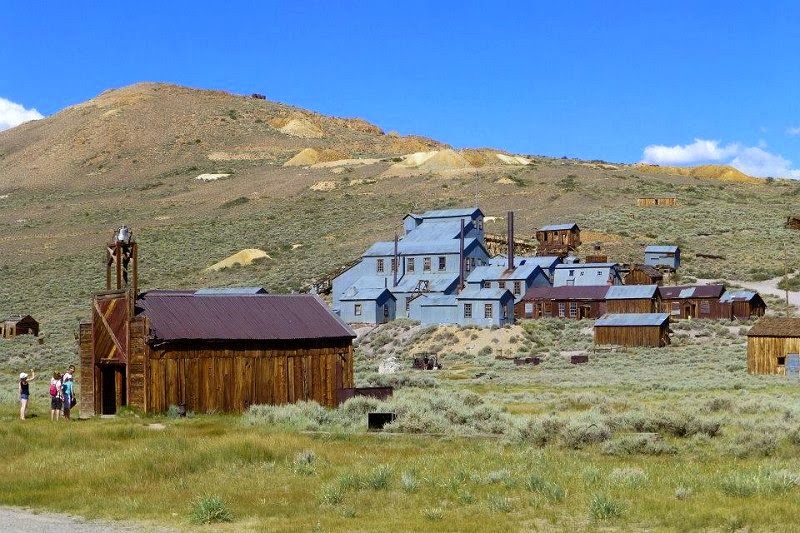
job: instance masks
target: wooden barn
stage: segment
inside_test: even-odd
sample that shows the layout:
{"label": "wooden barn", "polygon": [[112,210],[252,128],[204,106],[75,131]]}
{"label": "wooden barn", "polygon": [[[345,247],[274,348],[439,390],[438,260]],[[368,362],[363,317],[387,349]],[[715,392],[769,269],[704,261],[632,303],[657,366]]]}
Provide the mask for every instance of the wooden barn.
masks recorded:
{"label": "wooden barn", "polygon": [[766,309],[766,304],[760,296],[758,292],[745,290],[738,291],[727,291],[721,296],[720,301],[722,314],[726,315],[724,318],[747,320],[753,317],[760,317],[764,316]]}
{"label": "wooden barn", "polygon": [[790,229],[800,230],[800,214],[792,215],[787,218],[786,227]]}
{"label": "wooden barn", "polygon": [[662,307],[661,296],[658,285],[634,285],[630,286],[622,285],[609,286],[606,295],[606,308],[608,313],[655,313],[660,312]]}
{"label": "wooden barn", "polygon": [[642,196],[638,197],[636,203],[637,207],[643,207],[666,206],[673,207],[677,206],[677,196],[674,194],[661,194],[663,195]]}
{"label": "wooden barn", "polygon": [[763,317],[749,330],[747,354],[748,358],[748,374],[785,374],[786,359],[788,355],[800,353],[800,318],[770,317]]}
{"label": "wooden barn", "polygon": [[643,264],[633,264],[623,278],[625,285],[663,285],[664,281],[664,275],[657,269],[652,266]]}
{"label": "wooden barn", "polygon": [[514,313],[516,319],[526,318],[533,319],[550,317],[578,319],[597,319],[606,313],[606,306],[605,297],[610,286],[602,285],[600,286],[571,286],[549,287],[533,287],[527,291],[521,300],[515,304]]}
{"label": "wooden barn", "polygon": [[39,332],[39,323],[29,315],[12,315],[0,322],[0,337],[5,338],[11,338],[20,335],[24,335],[28,334],[38,336]]}
{"label": "wooden barn", "polygon": [[567,223],[565,224],[549,225],[543,227],[536,231],[536,237],[538,244],[536,254],[538,256],[556,256],[563,257],[571,253],[576,251],[581,244],[580,237],[580,230],[577,224],[573,223]]}
{"label": "wooden barn", "polygon": [[118,290],[97,294],[92,300],[92,322],[80,324],[81,388],[81,414],[110,414],[127,405],[149,412],[164,412],[172,405],[198,412],[240,412],[253,404],[283,404],[310,399],[329,407],[336,406],[338,389],[353,387],[353,331],[333,314],[317,296],[308,294],[282,295],[179,291],[151,291],[143,293],[131,301],[132,290]]}
{"label": "wooden barn", "polygon": [[596,345],[640,346],[645,347],[663,347],[670,344],[669,314],[664,313],[629,313],[625,314],[608,314],[597,320],[594,327],[594,341]]}
{"label": "wooden barn", "polygon": [[721,284],[712,284],[710,285],[680,286],[664,286],[660,287],[663,311],[669,314],[672,319],[700,318],[717,319],[730,318],[729,312],[719,300],[725,291],[725,286]]}

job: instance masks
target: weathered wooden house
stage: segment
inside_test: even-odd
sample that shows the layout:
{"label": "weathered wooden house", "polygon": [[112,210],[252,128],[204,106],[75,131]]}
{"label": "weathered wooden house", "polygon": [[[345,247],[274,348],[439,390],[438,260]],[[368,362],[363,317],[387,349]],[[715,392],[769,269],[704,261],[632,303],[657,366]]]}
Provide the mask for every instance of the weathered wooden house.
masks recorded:
{"label": "weathered wooden house", "polygon": [[731,318],[729,313],[719,301],[725,291],[725,286],[721,284],[712,284],[710,285],[680,286],[663,286],[659,288],[662,299],[662,309],[673,319],[701,318],[716,319]]}
{"label": "weathered wooden house", "polygon": [[756,291],[741,290],[739,291],[726,291],[720,298],[722,314],[727,315],[725,318],[747,320],[753,317],[760,317],[764,316],[766,309],[766,304]]}
{"label": "weathered wooden house", "polygon": [[609,286],[600,286],[571,286],[549,287],[534,287],[528,290],[521,300],[515,304],[514,312],[515,318],[523,318],[534,319],[550,317],[576,319],[597,319],[606,313],[606,304],[605,297]]}
{"label": "weathered wooden house", "polygon": [[537,251],[537,256],[556,256],[563,257],[571,253],[576,251],[581,244],[580,235],[580,230],[577,224],[573,223],[560,224],[544,226],[536,231],[536,238],[538,242]]}
{"label": "weathered wooden house", "polygon": [[189,291],[153,291],[142,293],[132,301],[133,290],[118,290],[97,294],[92,300],[92,322],[81,324],[79,337],[81,366],[81,412],[91,414],[110,414],[127,405],[149,412],[161,412],[173,405],[199,412],[220,411],[241,411],[253,404],[282,404],[311,399],[325,406],[336,406],[338,389],[353,387],[353,331],[329,310],[316,295],[222,294],[204,295]]}
{"label": "weathered wooden house", "polygon": [[652,245],[645,248],[645,264],[654,267],[663,269],[665,268],[673,271],[679,268],[680,264],[680,250],[678,246],[670,245]]}
{"label": "weathered wooden house", "polygon": [[786,358],[791,354],[800,354],[800,318],[770,317],[762,317],[748,332],[748,346],[747,350],[748,362],[748,374],[785,374]]}
{"label": "weathered wooden house", "polygon": [[800,230],[800,214],[796,215],[792,215],[787,218],[786,227],[790,229]]}
{"label": "weathered wooden house", "polygon": [[608,314],[597,320],[594,326],[594,342],[598,345],[608,345],[654,347],[663,347],[670,344],[669,314],[664,313],[628,313],[624,314]]}
{"label": "weathered wooden house", "polygon": [[608,313],[657,313],[662,311],[661,295],[659,291],[659,287],[655,285],[634,285],[630,286],[622,285],[609,286],[606,295],[606,308]]}
{"label": "weathered wooden house", "polygon": [[39,333],[39,323],[29,315],[12,315],[0,322],[0,338],[11,338],[16,336],[29,334],[37,337]]}
{"label": "weathered wooden house", "polygon": [[677,206],[677,196],[674,194],[662,194],[658,195],[642,196],[637,198],[637,203],[635,204],[639,207],[643,207],[666,206],[673,207]]}
{"label": "weathered wooden house", "polygon": [[662,273],[657,269],[651,266],[643,264],[633,264],[623,276],[624,284],[627,285],[663,285],[664,277]]}

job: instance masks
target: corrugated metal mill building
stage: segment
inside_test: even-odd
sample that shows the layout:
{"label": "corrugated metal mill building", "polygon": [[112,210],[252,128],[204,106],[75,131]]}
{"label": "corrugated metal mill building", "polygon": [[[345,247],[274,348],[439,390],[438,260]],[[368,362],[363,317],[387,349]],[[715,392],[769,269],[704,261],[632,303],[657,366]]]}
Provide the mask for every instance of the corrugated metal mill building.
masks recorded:
{"label": "corrugated metal mill building", "polygon": [[749,330],[747,347],[748,367],[748,374],[785,374],[786,357],[790,354],[800,354],[800,318],[770,317],[763,317]]}
{"label": "corrugated metal mill building", "polygon": [[611,285],[622,285],[622,280],[616,263],[573,263],[557,265],[554,270],[553,286],[588,286]]}
{"label": "corrugated metal mill building", "polygon": [[594,340],[596,345],[610,345],[644,347],[663,347],[670,344],[669,314],[664,313],[629,313],[625,314],[608,314],[596,321],[594,327]]}
{"label": "corrugated metal mill building", "polygon": [[253,404],[280,404],[312,399],[325,406],[336,406],[338,389],[353,387],[352,330],[330,311],[316,295],[222,294],[203,295],[190,291],[153,291],[142,293],[131,303],[127,289],[97,294],[93,299],[92,321],[80,325],[81,387],[81,413],[110,414],[127,405],[149,412],[166,411],[170,405],[184,405],[189,411],[241,411]]}
{"label": "corrugated metal mill building", "polygon": [[467,288],[456,295],[458,306],[458,324],[465,326],[473,325],[485,327],[490,326],[502,326],[514,323],[514,299],[512,293],[507,289],[497,289]]}

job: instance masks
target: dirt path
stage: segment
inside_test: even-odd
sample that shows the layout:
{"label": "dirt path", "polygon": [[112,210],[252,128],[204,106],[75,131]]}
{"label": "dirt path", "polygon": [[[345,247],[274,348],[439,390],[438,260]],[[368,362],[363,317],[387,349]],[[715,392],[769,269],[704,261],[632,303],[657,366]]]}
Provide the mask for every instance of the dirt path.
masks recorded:
{"label": "dirt path", "polygon": [[67,533],[88,533],[125,532],[129,533],[150,532],[168,532],[172,530],[128,522],[104,521],[88,521],[80,517],[53,513],[41,513],[28,509],[5,507],[0,507],[0,531],[12,531],[22,533],[37,533],[43,531],[55,531]]}
{"label": "dirt path", "polygon": [[[786,297],[786,291],[777,288],[778,283],[784,278],[782,276],[758,282],[752,282],[737,280],[729,280],[729,284],[737,285],[749,290],[753,290],[763,294],[768,294],[776,296],[782,299]],[[789,303],[800,308],[800,292],[796,291],[789,291]],[[698,279],[697,284],[705,284],[714,283],[715,280],[707,279]]]}

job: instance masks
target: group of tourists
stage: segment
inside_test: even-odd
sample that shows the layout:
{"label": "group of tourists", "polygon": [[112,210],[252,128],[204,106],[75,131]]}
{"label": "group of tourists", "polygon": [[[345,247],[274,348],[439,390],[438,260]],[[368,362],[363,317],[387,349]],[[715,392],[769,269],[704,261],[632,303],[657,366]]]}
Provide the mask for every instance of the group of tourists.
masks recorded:
{"label": "group of tourists", "polygon": [[[54,372],[50,381],[50,387],[49,392],[51,399],[51,420],[58,420],[63,416],[67,420],[71,420],[71,409],[76,405],[77,401],[74,394],[74,377],[75,367],[71,364],[65,373]],[[19,377],[20,409],[20,419],[25,421],[27,412],[27,406],[30,395],[30,389],[29,382],[36,380],[35,370],[31,369],[30,375],[24,372],[20,373]]]}

